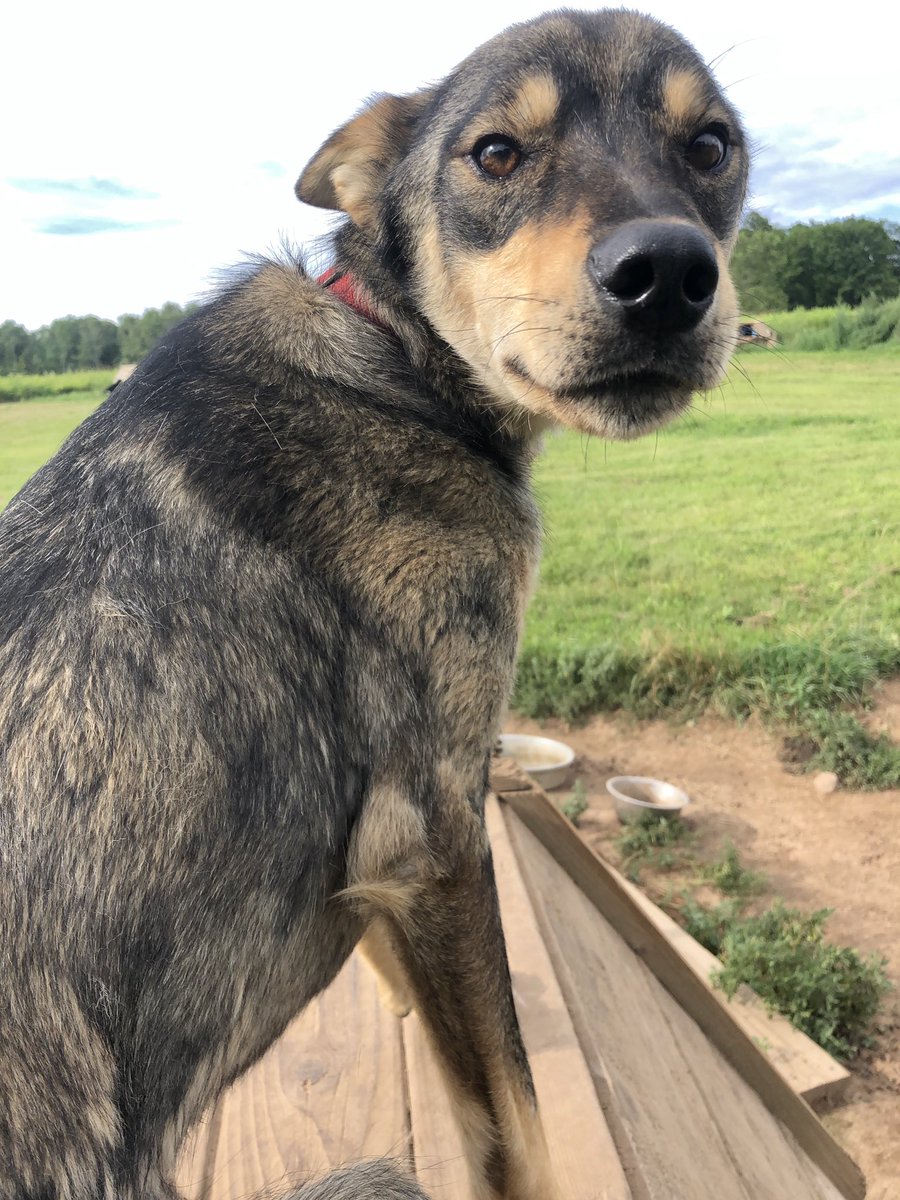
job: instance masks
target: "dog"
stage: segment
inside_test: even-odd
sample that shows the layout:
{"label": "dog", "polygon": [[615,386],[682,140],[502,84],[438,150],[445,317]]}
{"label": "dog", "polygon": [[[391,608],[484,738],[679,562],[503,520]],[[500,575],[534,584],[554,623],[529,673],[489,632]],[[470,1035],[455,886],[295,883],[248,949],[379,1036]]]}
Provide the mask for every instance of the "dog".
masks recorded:
{"label": "dog", "polygon": [[[409,96],[381,96],[330,137],[299,176],[300,200],[346,214],[333,242],[334,267],[319,281],[295,261],[259,261],[166,337],[11,501],[0,523],[0,1195],[5,1200],[171,1200],[173,1168],[186,1131],[331,980],[360,941],[395,1012],[415,1005],[442,1065],[462,1133],[475,1194],[483,1200],[552,1200],[557,1194],[514,1008],[483,813],[491,750],[512,684],[518,641],[542,540],[529,473],[543,433],[560,425],[601,437],[630,438],[661,426],[722,378],[735,338],[737,307],[727,267],[745,197],[748,154],[739,118],[694,50],[665,25],[630,12],[558,13],[512,28],[476,51],[441,83]],[[425,1193],[387,1162],[351,1168],[293,1193],[295,1200],[421,1200]]]}

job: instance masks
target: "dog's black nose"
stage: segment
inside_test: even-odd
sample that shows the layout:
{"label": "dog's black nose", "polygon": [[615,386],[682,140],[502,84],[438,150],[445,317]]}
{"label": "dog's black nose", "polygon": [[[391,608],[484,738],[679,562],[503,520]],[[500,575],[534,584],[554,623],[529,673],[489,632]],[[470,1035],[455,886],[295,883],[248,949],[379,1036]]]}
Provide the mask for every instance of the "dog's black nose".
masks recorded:
{"label": "dog's black nose", "polygon": [[675,333],[687,331],[696,325],[711,305],[718,282],[719,272],[712,246],[699,229],[688,224],[637,219],[622,226],[592,249],[588,257],[588,269],[606,303],[622,313],[628,323],[641,326],[655,333]]}

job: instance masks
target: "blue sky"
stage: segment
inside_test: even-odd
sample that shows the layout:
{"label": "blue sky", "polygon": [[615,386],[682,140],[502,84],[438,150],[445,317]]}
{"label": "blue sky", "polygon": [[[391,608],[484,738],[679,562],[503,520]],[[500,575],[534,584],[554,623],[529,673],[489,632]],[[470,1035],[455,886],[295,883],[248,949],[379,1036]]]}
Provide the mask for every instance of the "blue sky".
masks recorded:
{"label": "blue sky", "polygon": [[[88,0],[54,2],[20,5],[4,19],[4,69],[0,82],[4,130],[0,190],[0,320],[13,318],[32,328],[68,313],[114,317],[161,303],[199,298],[215,281],[215,270],[288,239],[303,245],[327,231],[332,218],[297,204],[293,182],[322,139],[376,91],[409,91],[441,77],[475,46],[508,24],[553,6],[522,0],[466,0],[435,6],[396,0],[288,5],[265,0],[233,6],[163,0],[150,7]],[[706,0],[656,0],[640,7],[680,29],[716,68],[757,142],[752,203],[781,223],[856,214],[900,219],[900,76],[895,62],[900,26],[897,7],[870,0],[832,8],[762,0],[741,6]]]}

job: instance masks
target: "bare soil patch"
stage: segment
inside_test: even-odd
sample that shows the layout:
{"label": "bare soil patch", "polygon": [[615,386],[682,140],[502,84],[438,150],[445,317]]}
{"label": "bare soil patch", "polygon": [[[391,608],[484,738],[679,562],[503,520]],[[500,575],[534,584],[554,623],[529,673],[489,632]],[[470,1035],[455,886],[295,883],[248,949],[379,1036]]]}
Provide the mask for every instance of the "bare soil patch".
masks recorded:
{"label": "bare soil patch", "polygon": [[[652,775],[682,787],[693,800],[685,815],[695,831],[694,853],[701,862],[717,858],[729,839],[738,848],[743,865],[767,877],[762,903],[780,895],[788,904],[806,909],[833,908],[827,929],[832,940],[888,958],[888,975],[900,990],[900,791],[861,793],[838,790],[824,797],[815,791],[812,775],[795,773],[781,738],[753,723],[741,726],[706,717],[690,724],[644,723],[625,716],[600,716],[575,729],[559,721],[536,722],[512,716],[506,727],[517,732],[540,733],[566,741],[578,753],[572,780],[581,779],[590,806],[579,823],[582,834],[603,856],[620,865],[613,843],[620,829],[605,788],[606,779],[618,774]],[[900,991],[894,991],[884,1003],[876,1044],[850,1064],[854,1077],[843,1103],[821,1113],[825,1122],[867,1174],[869,1200],[896,1200],[900,1195]],[[873,726],[900,737],[900,680],[883,686],[871,719]],[[642,883],[657,900],[673,882],[666,874],[643,871]],[[560,801],[570,795],[570,786],[552,793]]]}

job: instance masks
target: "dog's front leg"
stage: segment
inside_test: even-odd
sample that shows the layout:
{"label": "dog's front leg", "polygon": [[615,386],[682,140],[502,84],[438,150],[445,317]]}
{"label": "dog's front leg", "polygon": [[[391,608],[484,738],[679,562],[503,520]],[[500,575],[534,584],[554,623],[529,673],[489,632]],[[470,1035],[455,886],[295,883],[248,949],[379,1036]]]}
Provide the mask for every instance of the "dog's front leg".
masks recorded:
{"label": "dog's front leg", "polygon": [[393,941],[414,992],[416,1006],[444,1072],[464,1140],[475,1195],[481,1200],[552,1200],[560,1195],[553,1180],[529,1067],[514,1008],[490,850],[480,814],[468,807],[465,834],[456,822],[436,831],[430,858],[437,872],[416,890],[414,903],[395,909]]}

